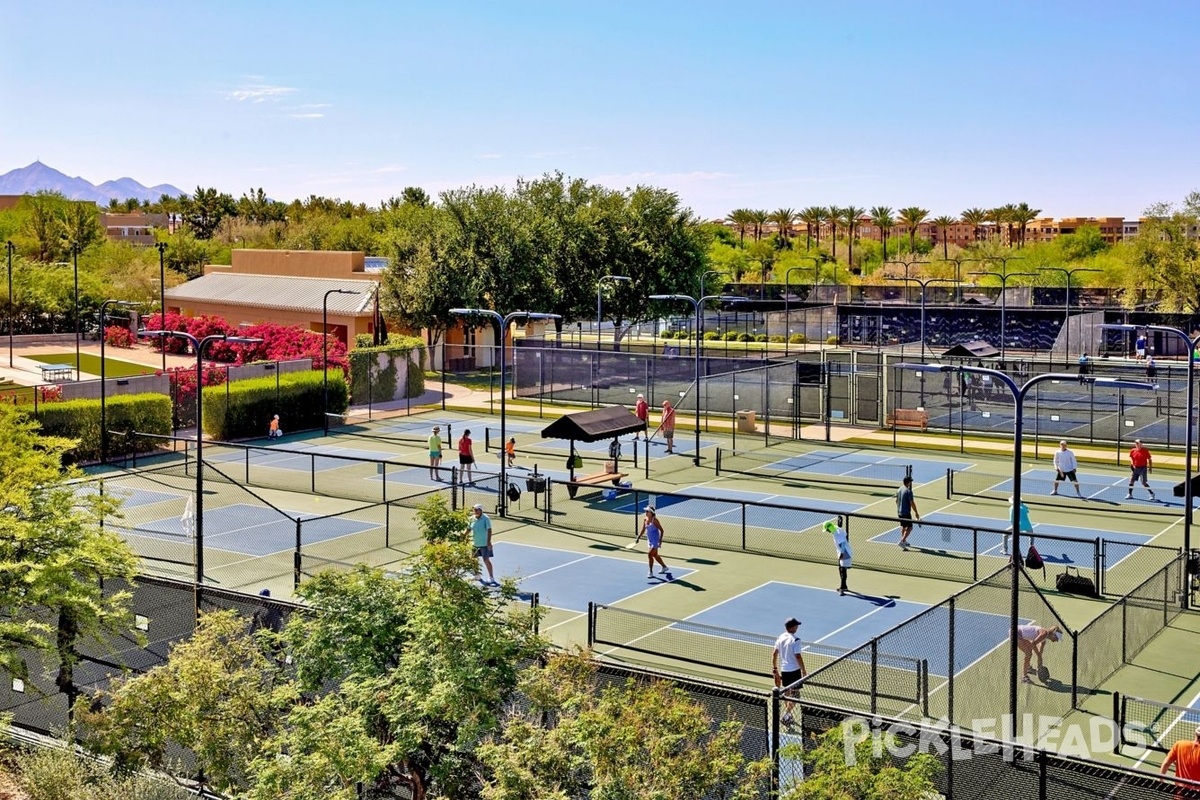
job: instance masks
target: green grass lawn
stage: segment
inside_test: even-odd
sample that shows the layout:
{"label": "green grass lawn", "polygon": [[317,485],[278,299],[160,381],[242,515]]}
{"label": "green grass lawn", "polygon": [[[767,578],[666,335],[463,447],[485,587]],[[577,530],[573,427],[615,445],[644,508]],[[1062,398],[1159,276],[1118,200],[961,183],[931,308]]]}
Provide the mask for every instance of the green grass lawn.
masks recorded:
{"label": "green grass lawn", "polygon": [[[105,376],[115,378],[128,377],[147,374],[153,374],[157,371],[156,367],[118,360],[111,358],[106,358]],[[64,353],[46,354],[35,356],[29,356],[30,360],[46,364],[62,364],[74,366],[75,362],[75,353],[71,352]],[[98,356],[88,353],[80,353],[80,371],[98,376],[101,371],[101,361]]]}

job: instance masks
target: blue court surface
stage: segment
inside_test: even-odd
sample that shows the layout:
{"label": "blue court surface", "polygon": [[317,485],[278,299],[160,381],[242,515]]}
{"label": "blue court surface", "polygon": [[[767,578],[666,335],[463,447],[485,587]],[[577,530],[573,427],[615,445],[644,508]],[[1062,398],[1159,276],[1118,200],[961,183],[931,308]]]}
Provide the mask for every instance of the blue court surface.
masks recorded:
{"label": "blue court surface", "polygon": [[[770,582],[690,617],[686,621],[774,637],[783,631],[783,620],[792,615],[802,622],[798,635],[806,642],[846,648],[856,648],[928,609],[927,605],[886,597],[852,594],[839,596],[836,591],[779,582]],[[1011,626],[1007,616],[960,609],[956,611],[955,672],[965,669],[1008,641]],[[881,644],[887,655],[927,660],[931,676],[947,676],[949,668],[946,641],[949,629],[948,610],[939,606],[922,617],[921,628],[930,632],[930,636],[898,636],[885,639]],[[857,576],[851,572],[851,587],[865,590],[864,583],[870,576]]]}
{"label": "blue court surface", "polygon": [[[184,493],[178,493],[121,486],[117,487],[105,486],[105,495],[120,500],[123,507],[130,508],[153,504],[170,500],[175,500],[188,496]],[[76,493],[77,495],[96,494],[98,490],[94,485],[83,485]]]}
{"label": "blue court surface", "polygon": [[[754,505],[746,506],[746,526],[787,531],[799,531],[819,525],[829,520],[832,513],[862,509],[864,504],[811,498],[694,486],[679,491],[684,494],[700,496],[685,498],[673,495],[654,496],[642,492],[637,495],[636,505],[629,494],[620,495],[613,501],[593,502],[593,506],[626,515],[643,512],[647,505],[655,504],[657,511],[668,520],[671,516],[740,527],[742,523],[742,507],[737,501],[760,503],[767,502],[789,508],[764,507]],[[820,506],[820,510],[800,510],[805,507]]]}
{"label": "blue court surface", "polygon": [[[1112,567],[1154,538],[1144,535],[1114,531],[1104,531],[1033,522],[1033,539],[1044,561],[1049,564],[1074,565],[1086,568],[1094,567],[1095,540],[1097,536],[1108,540],[1106,566]],[[930,524],[928,528],[916,522],[909,541],[913,548],[972,554],[976,545],[981,555],[1004,557],[1002,534],[982,531],[975,535],[971,530],[936,527],[938,523],[1006,529],[1008,520],[992,519],[934,512],[923,519]],[[897,527],[873,537],[868,541],[892,544],[898,543],[900,533]],[[1065,541],[1045,536],[1062,536],[1083,541]],[[1022,534],[1023,540],[1029,538],[1029,534]]]}
{"label": "blue court surface", "polygon": [[[1172,489],[1179,481],[1175,479],[1158,479],[1151,476],[1148,481],[1157,498],[1152,500],[1140,482],[1133,487],[1134,499],[1127,499],[1129,476],[1088,474],[1081,469],[1078,474],[1081,492],[1086,500],[1109,506],[1157,507],[1167,509],[1183,509],[1183,499],[1172,496]],[[1022,495],[1049,495],[1052,490],[1056,472],[1052,469],[1030,469],[1022,474]],[[971,494],[984,493],[1002,495],[1012,492],[1012,478],[1001,479],[998,475],[996,482],[985,490],[972,489]],[[1067,501],[1076,499],[1074,486],[1069,481],[1060,481],[1058,489],[1060,496]],[[1200,497],[1196,497],[1196,503],[1200,505]]]}
{"label": "blue court surface", "polygon": [[[204,455],[205,462],[240,465],[248,462],[253,467],[265,467],[303,472],[335,470],[357,465],[353,459],[372,461],[390,460],[394,456],[377,450],[362,450],[335,446],[321,445],[299,449],[295,443],[276,447],[270,446],[242,451],[228,451]],[[322,456],[341,456],[336,458]]]}
{"label": "blue court surface", "polygon": [[[648,566],[645,551],[631,551],[628,558],[597,555],[517,543],[499,542],[495,547],[493,566],[497,577],[515,577],[522,595],[539,594],[539,604],[582,613],[587,611],[589,601],[610,605],[646,590],[671,583],[656,567],[654,579],[647,578]],[[671,570],[671,577],[675,582],[691,574],[694,570],[680,567],[664,556]]]}
{"label": "blue court surface", "polygon": [[[205,546],[252,556],[262,556],[295,549],[296,523],[271,509],[244,504],[234,504],[204,510],[204,534]],[[320,518],[302,525],[303,544],[309,545],[377,528],[376,524],[341,518]],[[137,535],[176,541],[190,538],[191,533],[183,518],[172,516],[137,525],[137,531],[127,531],[125,535]],[[316,515],[287,511],[294,517],[311,519]]]}

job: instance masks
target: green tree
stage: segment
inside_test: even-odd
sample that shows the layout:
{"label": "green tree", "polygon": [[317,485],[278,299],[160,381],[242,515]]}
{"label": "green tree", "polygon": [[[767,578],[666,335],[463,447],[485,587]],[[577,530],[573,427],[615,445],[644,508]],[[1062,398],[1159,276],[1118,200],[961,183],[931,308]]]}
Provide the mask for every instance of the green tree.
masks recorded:
{"label": "green tree", "polygon": [[780,249],[787,249],[790,245],[790,238],[792,226],[795,224],[797,217],[795,210],[790,208],[782,208],[770,213],[767,220],[776,226],[780,244]]}
{"label": "green tree", "polygon": [[938,228],[941,241],[943,245],[943,258],[948,260],[948,246],[949,228],[958,222],[955,218],[948,215],[942,215],[932,219],[932,224]]}
{"label": "green tree", "polygon": [[403,188],[401,197],[403,202],[411,204],[423,208],[429,206],[431,201],[429,195],[420,187],[415,187],[412,186]]}
{"label": "green tree", "polygon": [[909,236],[909,249],[911,253],[916,253],[916,237],[919,227],[925,220],[929,214],[929,210],[913,206],[899,209],[898,213],[900,222],[907,227]]}
{"label": "green tree", "polygon": [[830,226],[831,255],[836,263],[836,255],[837,235],[838,227],[841,223],[842,209],[834,204],[826,208],[826,220]]}
{"label": "green tree", "polygon": [[[934,755],[921,752],[910,755],[900,764],[890,756],[897,742],[890,734],[880,733],[877,739],[867,737],[855,743],[850,753],[847,749],[846,733],[839,727],[825,732],[812,744],[805,746],[802,756],[806,769],[804,780],[781,792],[780,800],[926,800],[937,795],[934,779],[941,767]],[[782,750],[785,756],[796,757],[799,746],[792,745]]]}
{"label": "green tree", "polygon": [[211,239],[226,218],[236,213],[237,207],[231,195],[219,192],[214,188],[198,188],[192,197],[185,196],[180,199],[183,221],[192,231],[197,239],[206,240]]}
{"label": "green tree", "polygon": [[972,226],[973,231],[972,242],[977,242],[981,241],[981,229],[983,225],[988,219],[988,211],[975,207],[964,210],[960,215],[960,217],[964,223]]}
{"label": "green tree", "polygon": [[1147,209],[1138,234],[1130,243],[1132,266],[1126,273],[1127,295],[1133,303],[1145,289],[1158,290],[1163,310],[1200,313],[1200,240],[1194,235],[1200,222],[1200,192],[1191,192],[1181,208],[1168,203],[1159,203]]}
{"label": "green tree", "polygon": [[869,212],[872,224],[880,230],[880,236],[882,248],[882,261],[887,262],[887,242],[892,230],[896,223],[892,208],[884,206],[872,207]]}
{"label": "green tree", "polygon": [[866,213],[865,209],[851,205],[840,209],[843,227],[847,235],[847,247],[848,251],[847,260],[852,273],[857,274],[861,272],[861,268],[855,265],[853,259],[853,249],[858,233],[861,217]]}
{"label": "green tree", "polygon": [[[76,469],[63,469],[62,458],[75,442],[40,435],[37,424],[14,406],[0,404],[0,425],[6,433],[0,440],[0,520],[0,666],[11,676],[26,677],[26,667],[19,649],[31,647],[55,654],[58,667],[56,684],[72,703],[79,690],[73,678],[81,640],[97,639],[102,633],[129,632],[132,620],[128,610],[129,592],[120,591],[105,597],[103,580],[131,581],[136,573],[137,558],[120,536],[101,526],[102,519],[116,510],[111,498],[79,491],[70,481],[80,477]],[[44,614],[30,614],[30,608],[44,609]]]}
{"label": "green tree", "polygon": [[22,204],[26,212],[24,232],[33,242],[37,260],[43,262],[60,260],[65,252],[63,245],[65,208],[67,202],[60,193],[39,192],[23,199]]}
{"label": "green tree", "polygon": [[88,202],[68,202],[64,208],[61,233],[65,252],[77,251],[81,253],[104,239],[104,233],[99,222],[99,209],[95,204]]}
{"label": "green tree", "polygon": [[1018,246],[1023,248],[1025,244],[1026,232],[1028,223],[1036,219],[1041,210],[1032,208],[1026,202],[1022,202],[1012,207],[1010,214],[1010,219],[1018,225]]}
{"label": "green tree", "polygon": [[805,250],[811,249],[812,243],[812,238],[815,232],[818,248],[820,239],[820,226],[824,219],[824,210],[816,206],[809,206],[800,211],[798,215],[799,220],[805,224],[806,228],[806,237]]}
{"label": "green tree", "polygon": [[762,209],[755,209],[750,212],[753,227],[754,241],[757,242],[761,240],[763,236],[765,226],[769,219],[769,215],[767,211]]}
{"label": "green tree", "polygon": [[739,244],[744,247],[746,233],[753,228],[754,223],[753,218],[753,213],[750,209],[742,208],[732,210],[727,216],[726,219],[734,228],[737,232],[739,237]]}

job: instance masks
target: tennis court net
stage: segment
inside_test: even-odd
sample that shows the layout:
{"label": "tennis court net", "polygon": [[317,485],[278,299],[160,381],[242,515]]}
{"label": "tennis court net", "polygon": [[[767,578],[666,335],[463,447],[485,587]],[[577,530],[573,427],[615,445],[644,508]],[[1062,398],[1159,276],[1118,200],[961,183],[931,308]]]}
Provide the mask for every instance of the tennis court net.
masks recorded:
{"label": "tennis court net", "polygon": [[[1080,482],[1080,492],[1087,503],[1102,506],[1119,506],[1122,512],[1175,516],[1181,515],[1184,508],[1183,499],[1170,496],[1170,491],[1158,490],[1155,501],[1150,501],[1145,489],[1140,484],[1134,488],[1135,499],[1127,499],[1129,479],[1116,475],[1089,478],[1085,476]],[[959,496],[980,497],[1007,500],[1012,494],[1012,477],[966,470],[947,470],[947,500]],[[1026,503],[1044,505],[1075,505],[1080,502],[1070,481],[1059,481],[1058,494],[1052,494],[1055,487],[1052,473],[1022,476],[1022,500]]]}
{"label": "tennis court net", "polygon": [[784,452],[777,448],[749,451],[739,451],[717,448],[716,474],[733,473],[762,477],[841,483],[850,480],[859,483],[893,485],[912,475],[912,465],[892,460],[881,460],[851,453],[815,452],[797,454]]}
{"label": "tennis court net", "polygon": [[[771,653],[776,637],[767,634],[726,628],[593,603],[589,608],[588,638],[591,648],[610,647],[672,661],[683,662],[724,671],[771,679]],[[924,659],[876,652],[876,679],[875,692],[878,697],[927,708],[928,688],[928,666]],[[804,642],[802,650],[806,668],[810,674],[839,659],[870,662],[870,649],[851,649],[819,642]],[[830,685],[823,688],[842,689],[846,687]],[[811,686],[823,686],[819,681]]]}
{"label": "tennis court net", "polygon": [[385,442],[399,442],[427,446],[434,426],[441,427],[439,433],[445,452],[454,441],[452,421],[426,418],[393,418],[376,421],[355,421],[342,414],[325,414],[329,435],[334,436],[360,437]]}
{"label": "tennis court net", "polygon": [[[1178,741],[1193,739],[1200,722],[1200,708],[1176,705],[1127,695],[1118,695],[1115,700],[1117,721],[1122,744],[1136,744],[1166,753]],[[1130,735],[1139,734],[1144,740],[1140,743]]]}

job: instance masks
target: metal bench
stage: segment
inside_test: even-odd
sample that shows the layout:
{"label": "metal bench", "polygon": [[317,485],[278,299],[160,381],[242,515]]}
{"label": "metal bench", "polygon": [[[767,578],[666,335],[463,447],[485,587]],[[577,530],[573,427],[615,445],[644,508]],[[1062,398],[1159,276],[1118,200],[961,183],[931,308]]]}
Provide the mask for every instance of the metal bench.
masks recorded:
{"label": "metal bench", "polygon": [[72,365],[60,364],[45,364],[40,366],[42,381],[52,381],[71,380],[75,373],[75,367]]}

